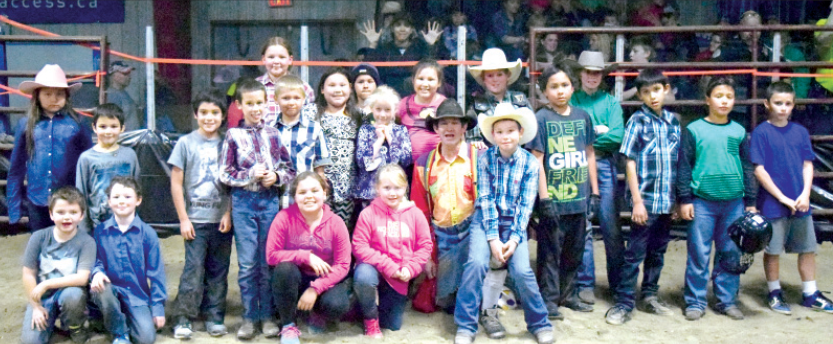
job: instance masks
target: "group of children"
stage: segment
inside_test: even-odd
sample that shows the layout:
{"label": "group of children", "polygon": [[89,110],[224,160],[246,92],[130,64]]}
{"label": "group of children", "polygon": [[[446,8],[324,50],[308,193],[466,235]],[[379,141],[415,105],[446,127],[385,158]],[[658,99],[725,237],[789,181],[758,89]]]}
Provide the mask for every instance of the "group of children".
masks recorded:
{"label": "group of children", "polygon": [[[429,278],[438,278],[437,304],[453,312],[458,329],[454,343],[472,343],[480,320],[492,338],[501,338],[503,331],[493,307],[490,284],[502,285],[507,272],[523,307],[528,329],[540,344],[555,341],[550,319],[563,318],[557,307],[581,308],[575,281],[583,251],[588,215],[600,212],[594,144],[597,135],[591,115],[570,103],[574,90],[573,70],[554,66],[541,74],[540,87],[549,104],[535,113],[504,88],[521,71],[503,58],[494,71],[483,66],[481,79],[504,78],[502,100],[485,100],[478,118],[448,98],[422,118],[426,129],[438,136],[439,145],[420,156],[413,156],[408,130],[395,122],[401,100],[394,90],[380,85],[360,104],[373,115],[367,122],[353,108],[349,72],[338,68],[326,72],[318,85],[317,104],[308,103],[309,85],[287,73],[292,57],[284,41],[271,39],[263,51],[267,72],[262,78],[237,81],[234,105],[242,116],[223,136],[221,128],[228,111],[224,96],[217,92],[199,92],[192,105],[198,129],[179,139],[169,159],[173,199],[185,243],[186,261],[171,313],[175,338],[191,338],[193,321],[203,320],[210,336],[227,334],[224,318],[232,237],[237,248],[243,315],[236,337],[251,340],[259,332],[287,343],[298,343],[297,310],[308,312],[309,332],[321,332],[348,312],[354,294],[368,337],[382,338],[381,328],[400,329],[411,282],[425,270]],[[657,314],[672,313],[656,296],[673,213],[689,221],[685,300],[685,318],[695,320],[705,315],[710,249],[715,244],[714,284],[718,311],[735,319],[744,318],[736,304],[740,276],[729,268],[741,255],[726,230],[745,210],[759,210],[773,222],[774,234],[764,257],[771,309],[790,314],[778,281],[778,254],[798,251],[806,307],[833,313],[833,304],[817,290],[814,279],[815,237],[808,208],[813,156],[806,130],[788,121],[795,97],[789,84],[775,82],[768,90],[765,105],[772,115],[747,140],[745,129],[727,118],[735,103],[732,79],[715,77],[705,91],[709,114],[681,129],[677,116],[664,107],[669,80],[658,70],[643,70],[635,80],[637,95],[645,104],[629,119],[619,153],[625,156],[634,223],[613,292],[615,304],[604,317],[609,324],[621,324],[631,319],[640,264],[645,262],[641,298],[646,311]],[[157,329],[165,326],[165,276],[157,234],[135,214],[142,198],[136,154],[117,143],[125,122],[119,108],[104,103],[93,112],[92,127],[98,139],[94,147],[67,99],[76,86],[68,84],[60,67],[48,64],[33,81],[21,83],[21,90],[33,95],[30,114],[18,127],[9,180],[10,218],[17,222],[24,193],[28,201],[30,224],[36,229],[24,254],[23,280],[29,300],[21,338],[28,343],[47,343],[57,320],[76,342],[86,339],[85,311],[113,336],[115,343],[153,343]],[[538,280],[529,263],[527,225],[535,209],[538,214]],[[467,130],[486,141],[465,145]],[[459,266],[456,270],[447,263],[451,253]],[[404,171],[414,163],[414,180]],[[762,186],[756,195],[755,176]]]}

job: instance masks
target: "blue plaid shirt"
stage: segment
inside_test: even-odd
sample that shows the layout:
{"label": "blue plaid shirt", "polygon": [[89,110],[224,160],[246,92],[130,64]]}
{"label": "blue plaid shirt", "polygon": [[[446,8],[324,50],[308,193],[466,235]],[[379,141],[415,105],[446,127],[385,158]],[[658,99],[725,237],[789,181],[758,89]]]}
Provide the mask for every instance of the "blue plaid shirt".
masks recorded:
{"label": "blue plaid shirt", "polygon": [[[619,152],[628,158],[635,161],[639,183],[639,189],[647,211],[653,214],[670,214],[675,203],[675,185],[677,174],[678,148],[680,144],[681,127],[675,113],[664,109],[659,117],[649,106],[644,105],[633,114],[627,123],[623,140]],[[628,198],[632,201],[632,195],[627,192]]]}
{"label": "blue plaid shirt", "polygon": [[499,230],[499,218],[514,218],[511,226],[509,239],[520,243],[527,238],[526,230],[535,199],[538,192],[538,184],[539,164],[535,157],[527,151],[519,147],[509,159],[505,159],[501,156],[498,147],[490,147],[484,154],[479,157],[477,182],[478,186],[478,194],[477,203],[482,213],[485,232],[487,240],[500,239]]}

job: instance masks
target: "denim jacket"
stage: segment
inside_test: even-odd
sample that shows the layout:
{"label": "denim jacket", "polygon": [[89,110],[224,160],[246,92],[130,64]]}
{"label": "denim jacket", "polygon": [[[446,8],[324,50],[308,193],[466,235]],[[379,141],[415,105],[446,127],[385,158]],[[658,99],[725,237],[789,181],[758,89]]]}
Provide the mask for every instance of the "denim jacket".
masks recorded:
{"label": "denim jacket", "polygon": [[[7,195],[9,211],[10,223],[16,223],[20,220],[21,214],[20,210],[24,194],[35,206],[47,206],[48,197],[52,191],[64,186],[75,186],[76,165],[81,153],[92,147],[91,133],[82,125],[66,113],[59,112],[51,119],[44,116],[36,123],[34,130],[34,153],[30,156],[26,148],[26,117],[22,118],[17,125],[15,133],[15,145],[12,151],[10,169],[8,175]],[[24,179],[28,180],[25,191],[23,189]]]}

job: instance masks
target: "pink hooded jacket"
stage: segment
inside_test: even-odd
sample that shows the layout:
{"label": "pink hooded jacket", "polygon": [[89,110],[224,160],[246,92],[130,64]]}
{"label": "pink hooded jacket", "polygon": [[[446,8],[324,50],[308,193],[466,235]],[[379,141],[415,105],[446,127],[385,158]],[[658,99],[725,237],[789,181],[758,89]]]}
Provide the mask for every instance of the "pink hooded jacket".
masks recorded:
{"label": "pink hooded jacket", "polygon": [[411,272],[412,278],[420,274],[431,254],[433,247],[433,242],[428,224],[423,213],[412,204],[396,212],[390,208],[378,197],[372,201],[370,206],[361,212],[353,236],[353,251],[358,263],[365,263],[375,267],[388,283],[399,293],[403,295],[407,295],[408,283],[391,277],[404,266]]}
{"label": "pink hooded jacket", "polygon": [[310,286],[320,295],[343,280],[349,273],[351,248],[348,230],[342,219],[333,213],[327,205],[323,205],[323,216],[318,227],[312,234],[296,203],[279,212],[271,224],[266,245],[266,260],[271,267],[283,262],[290,262],[298,265],[303,273],[307,275],[316,275],[309,264],[310,253],[314,254],[333,267],[331,272],[312,281]]}

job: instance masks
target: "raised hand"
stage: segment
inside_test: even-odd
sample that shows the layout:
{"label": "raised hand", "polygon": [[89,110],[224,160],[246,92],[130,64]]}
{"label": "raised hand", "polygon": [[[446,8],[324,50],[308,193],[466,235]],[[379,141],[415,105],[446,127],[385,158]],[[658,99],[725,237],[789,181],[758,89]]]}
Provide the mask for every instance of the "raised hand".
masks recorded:
{"label": "raised hand", "polygon": [[426,43],[433,46],[442,34],[442,30],[440,26],[440,23],[435,21],[436,22],[427,22],[427,30],[423,30],[421,33]]}
{"label": "raised hand", "polygon": [[363,23],[363,29],[359,32],[366,37],[370,44],[371,48],[375,48],[379,41],[381,37],[381,30],[377,31],[375,22],[373,20],[369,20]]}

